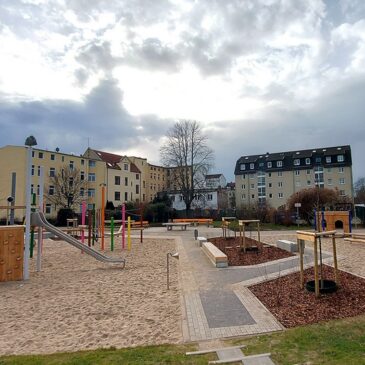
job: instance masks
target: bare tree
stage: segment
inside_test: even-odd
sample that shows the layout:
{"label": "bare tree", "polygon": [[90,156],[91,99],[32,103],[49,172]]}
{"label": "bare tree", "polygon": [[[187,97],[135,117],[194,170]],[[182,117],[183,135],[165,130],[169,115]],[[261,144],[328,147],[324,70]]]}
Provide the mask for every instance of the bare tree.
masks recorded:
{"label": "bare tree", "polygon": [[198,189],[204,186],[205,177],[212,165],[214,159],[212,150],[207,146],[207,137],[203,135],[202,130],[198,122],[190,120],[182,120],[177,122],[167,133],[167,140],[160,150],[161,159],[164,166],[172,168],[170,173],[173,184],[181,193],[184,199],[187,213],[190,211],[192,203],[194,199]]}
{"label": "bare tree", "polygon": [[80,202],[84,199],[84,195],[86,186],[86,181],[81,179],[80,169],[75,168],[71,168],[65,165],[53,176],[49,177],[49,184],[45,189],[45,194],[47,199],[50,203],[54,204],[59,207],[64,208],[71,208],[76,205],[82,203]]}

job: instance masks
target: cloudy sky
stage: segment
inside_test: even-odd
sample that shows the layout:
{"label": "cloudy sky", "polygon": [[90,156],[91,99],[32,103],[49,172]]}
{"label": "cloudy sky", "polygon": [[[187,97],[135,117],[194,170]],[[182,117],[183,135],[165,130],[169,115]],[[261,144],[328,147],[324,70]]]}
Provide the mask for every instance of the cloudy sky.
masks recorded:
{"label": "cloudy sky", "polygon": [[65,152],[83,153],[87,146],[111,152],[147,157],[153,163],[159,163],[159,148],[168,129],[179,119],[192,119],[200,121],[216,156],[214,172],[222,172],[231,181],[236,160],[243,155],[350,144],[352,148],[354,180],[365,175],[365,0],[51,0],[0,0],[0,147],[7,144],[22,145],[27,135],[34,134],[40,148],[51,149],[58,147]]}

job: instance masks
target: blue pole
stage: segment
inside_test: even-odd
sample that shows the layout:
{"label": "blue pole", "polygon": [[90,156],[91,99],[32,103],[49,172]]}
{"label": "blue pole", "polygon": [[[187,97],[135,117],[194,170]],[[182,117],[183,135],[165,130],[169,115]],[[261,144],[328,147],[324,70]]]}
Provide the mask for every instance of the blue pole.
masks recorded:
{"label": "blue pole", "polygon": [[[350,209],[349,214],[349,232],[352,233],[352,213]],[[355,207],[354,207],[355,209],[357,208]]]}
{"label": "blue pole", "polygon": [[314,210],[314,229],[316,232],[317,228],[317,213],[315,208]]}
{"label": "blue pole", "polygon": [[324,216],[324,209],[322,209],[321,216],[322,222],[321,220],[322,231],[325,231],[326,229],[325,221]]}

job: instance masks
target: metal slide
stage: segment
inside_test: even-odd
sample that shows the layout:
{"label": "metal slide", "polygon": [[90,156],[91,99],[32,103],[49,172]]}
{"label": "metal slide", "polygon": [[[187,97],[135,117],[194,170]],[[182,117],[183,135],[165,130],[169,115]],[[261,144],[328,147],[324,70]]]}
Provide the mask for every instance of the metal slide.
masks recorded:
{"label": "metal slide", "polygon": [[88,254],[95,258],[96,260],[107,263],[118,264],[123,264],[123,269],[125,265],[125,259],[117,258],[112,258],[104,255],[90,247],[82,243],[76,239],[54,226],[47,221],[43,213],[39,212],[31,212],[31,225],[44,227],[46,231],[50,232],[56,236],[70,244],[75,247]]}

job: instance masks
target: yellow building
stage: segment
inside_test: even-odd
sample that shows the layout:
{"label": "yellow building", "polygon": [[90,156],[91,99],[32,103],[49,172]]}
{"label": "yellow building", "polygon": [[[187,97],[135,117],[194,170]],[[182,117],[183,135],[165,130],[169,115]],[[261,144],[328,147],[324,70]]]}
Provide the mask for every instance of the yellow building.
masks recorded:
{"label": "yellow building", "polygon": [[[85,197],[85,199],[80,198],[88,203],[89,209],[94,203],[97,209],[101,207],[101,200],[100,185],[105,182],[106,171],[105,164],[95,159],[85,157],[72,154],[63,153],[58,150],[54,151],[33,148],[32,155],[31,192],[36,194],[36,205],[39,201],[41,168],[43,168],[44,180],[44,208],[46,216],[51,217],[55,217],[59,208],[46,199],[47,194],[53,195],[55,187],[52,184],[50,178],[66,167],[79,170],[80,174],[80,179],[85,182],[84,187],[80,190],[80,195]],[[0,180],[0,206],[3,207],[7,205],[7,197],[14,195],[14,206],[25,206],[26,199],[25,195],[26,189],[27,147],[23,146],[12,146],[8,145],[0,148],[0,167],[1,171]],[[15,219],[21,221],[25,215],[25,209],[15,209]],[[5,209],[0,209],[0,219],[6,218],[7,213]],[[74,211],[81,212],[81,205],[74,206]]]}

